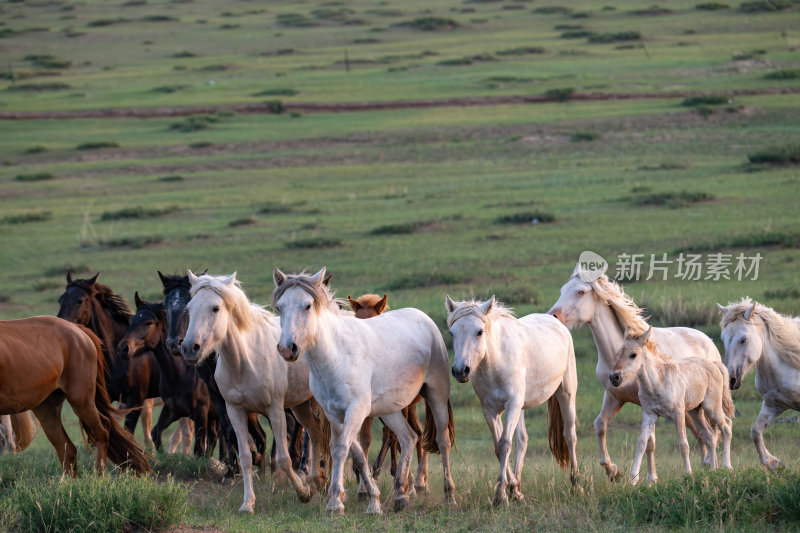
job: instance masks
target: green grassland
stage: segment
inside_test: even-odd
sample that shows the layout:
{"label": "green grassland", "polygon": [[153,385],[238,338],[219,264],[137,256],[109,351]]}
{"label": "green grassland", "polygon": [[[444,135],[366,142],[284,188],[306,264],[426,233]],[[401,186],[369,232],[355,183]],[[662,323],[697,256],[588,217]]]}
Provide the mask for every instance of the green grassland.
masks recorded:
{"label": "green grassland", "polygon": [[[714,304],[751,296],[783,313],[800,314],[800,176],[797,165],[752,165],[747,156],[766,149],[800,145],[800,94],[754,94],[720,105],[692,109],[676,98],[389,110],[351,113],[212,115],[208,119],[165,118],[2,121],[0,129],[0,319],[55,313],[66,269],[99,277],[121,295],[157,299],[160,289],[156,271],[208,270],[220,274],[235,271],[253,301],[268,303],[274,265],[287,272],[328,266],[339,295],[388,291],[391,308],[419,307],[444,327],[444,296],[487,298],[494,293],[521,314],[544,311],[554,304],[581,251],[594,250],[614,264],[619,253],[738,253],[763,255],[758,281],[674,279],[631,282],[625,287],[660,325],[695,325],[720,342]],[[736,89],[798,89],[798,80],[764,79],[766,73],[797,68],[798,7],[775,13],[744,13],[737,2],[720,11],[696,10],[694,2],[663,2],[672,13],[655,16],[630,13],[652,7],[650,2],[575,2],[559,2],[573,13],[535,14],[545,2],[408,2],[399,7],[383,2],[195,2],[185,3],[3,2],[1,52],[15,73],[58,69],[60,75],[16,79],[15,84],[65,82],[71,89],[37,92],[0,89],[0,112],[223,104],[270,100],[332,102],[542,93],[557,87],[614,94],[698,90],[720,95]],[[682,475],[673,424],[659,422],[657,455],[661,492],[610,484],[599,467],[592,423],[602,402],[602,387],[594,375],[596,351],[589,331],[574,331],[579,374],[578,427],[582,495],[571,492],[568,479],[548,455],[544,409],[528,411],[529,446],[523,484],[527,502],[493,510],[490,500],[498,469],[488,432],[471,386],[452,383],[458,449],[452,458],[459,508],[442,508],[441,471],[436,455],[430,460],[431,492],[403,513],[365,519],[349,472],[347,515],[330,524],[320,499],[300,505],[285,481],[259,476],[255,516],[240,516],[241,484],[220,485],[201,465],[162,455],[158,470],[165,500],[186,498],[186,507],[175,511],[185,525],[237,531],[284,530],[493,530],[752,529],[797,527],[797,521],[775,507],[772,490],[797,484],[799,423],[779,423],[766,430],[767,446],[787,467],[775,477],[762,472],[748,433],[761,405],[751,377],[734,396],[740,415],[734,422],[733,473],[707,478],[694,451],[695,484]],[[31,449],[16,457],[0,456],[0,530],[18,527],[24,495],[44,493],[59,469],[52,449],[41,435]],[[608,436],[612,458],[627,472],[638,432],[640,409],[628,405],[613,419]],[[639,31],[645,38],[630,49],[561,37],[557,25],[579,25],[598,34]],[[449,31],[419,31],[392,25],[422,17],[452,18],[459,26]],[[24,57],[39,54],[72,61],[68,68],[37,67]],[[496,58],[459,66],[438,66],[442,61],[485,54]],[[543,54],[496,55],[496,51],[541,46]],[[306,16],[312,27],[285,26],[289,12]],[[553,222],[506,224],[499,218],[549,219]],[[389,502],[391,482],[385,473],[380,482],[382,498]],[[106,142],[117,146],[79,151],[79,144]],[[90,27],[92,21],[121,18],[131,21]],[[650,205],[646,195],[671,198],[666,205]],[[71,413],[69,430],[75,442],[82,442]],[[81,454],[84,476],[90,471],[90,453]],[[721,501],[712,513],[696,501]],[[299,94],[252,95],[289,88]],[[142,22],[144,18],[164,15],[176,21]],[[176,488],[165,483],[169,471],[179,480]],[[201,71],[210,65],[228,65],[228,70]],[[154,87],[178,87],[175,92],[153,92]],[[341,62],[347,49],[350,73]],[[664,514],[640,513],[651,506]],[[197,57],[173,57],[187,50]]]}

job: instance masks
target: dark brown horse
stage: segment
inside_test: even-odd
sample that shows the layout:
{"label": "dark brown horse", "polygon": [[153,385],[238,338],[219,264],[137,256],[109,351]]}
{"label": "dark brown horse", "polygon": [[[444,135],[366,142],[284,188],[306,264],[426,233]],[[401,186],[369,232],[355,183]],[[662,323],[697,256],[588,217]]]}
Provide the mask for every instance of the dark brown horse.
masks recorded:
{"label": "dark brown horse", "polygon": [[[125,415],[125,428],[133,434],[140,415],[140,408],[147,399],[159,397],[158,387],[159,383],[158,366],[152,353],[129,362],[116,357],[115,348],[127,329],[132,313],[126,300],[112,291],[108,286],[96,282],[99,274],[89,279],[73,279],[71,272],[67,272],[67,285],[65,291],[59,298],[59,307],[58,317],[87,327],[101,339],[107,367],[106,379],[108,392],[112,401],[120,401],[128,408],[134,408]],[[150,424],[152,401],[144,408],[143,417],[144,440],[146,444],[153,445],[150,436]]]}
{"label": "dark brown horse", "polygon": [[61,419],[61,411],[64,400],[68,401],[96,450],[96,466],[98,473],[103,474],[107,457],[119,466],[143,473],[151,471],[146,456],[130,434],[119,426],[115,419],[119,412],[112,407],[105,385],[105,361],[99,339],[88,329],[52,316],[41,316],[0,322],[0,414],[13,414],[32,410],[57,453],[65,474],[75,477],[77,465],[77,450],[65,431]]}
{"label": "dark brown horse", "polygon": [[[357,318],[366,319],[379,315],[388,309],[387,302],[388,297],[385,293],[382,298],[375,294],[365,294],[354,300],[348,294],[348,301]],[[372,469],[374,478],[378,480],[387,451],[391,451],[391,475],[395,476],[397,464],[397,456],[399,452],[399,444],[396,437],[392,431],[384,425],[381,448]],[[427,479],[427,454],[423,450],[421,444],[422,426],[418,418],[416,406],[421,400],[421,396],[417,395],[411,404],[402,410],[403,415],[418,436],[416,447],[418,462],[426,461],[425,467],[421,471],[422,475]],[[366,456],[371,443],[371,434],[372,418],[368,416],[365,420],[359,433],[359,441]],[[366,492],[359,492],[359,500],[366,496]]]}
{"label": "dark brown horse", "polygon": [[[151,303],[141,300],[137,292],[135,296],[136,312],[130,322],[130,326],[117,346],[117,355],[124,360],[131,360],[149,353],[154,354],[159,370],[159,395],[165,403],[151,436],[157,450],[162,452],[162,432],[173,423],[183,417],[190,417],[194,423],[195,432],[194,447],[194,455],[199,456],[210,455],[215,447],[219,431],[219,420],[210,400],[207,386],[185,362],[181,356],[176,357],[166,348],[167,324],[165,309],[163,303]],[[222,448],[220,454],[222,459]]]}

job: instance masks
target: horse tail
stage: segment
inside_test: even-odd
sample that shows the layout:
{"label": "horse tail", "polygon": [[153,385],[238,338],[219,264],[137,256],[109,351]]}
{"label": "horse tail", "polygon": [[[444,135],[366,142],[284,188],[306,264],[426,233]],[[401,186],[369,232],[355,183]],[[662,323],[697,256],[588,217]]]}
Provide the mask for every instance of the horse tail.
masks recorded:
{"label": "horse tail", "polygon": [[729,373],[726,366],[720,362],[716,362],[715,364],[721,372],[723,380],[722,403],[723,410],[726,416],[733,419],[735,416],[735,406],[731,394]]}
{"label": "horse tail", "polygon": [[29,446],[36,436],[38,432],[38,424],[30,411],[11,415],[11,421],[17,447],[15,451],[20,452],[24,450]]}
{"label": "horse tail", "polygon": [[418,438],[422,436],[423,432],[423,428],[421,424],[417,414],[416,403],[419,398],[418,396],[412,404],[407,407],[407,414],[406,419]]}
{"label": "horse tail", "polygon": [[[97,358],[97,365],[95,396],[95,405],[109,433],[108,458],[115,464],[123,468],[129,468],[138,474],[150,473],[151,469],[148,461],[149,455],[145,453],[130,433],[117,422],[116,417],[120,416],[121,412],[112,406],[105,384],[106,363],[101,342],[95,334],[86,328],[79,326],[91,340],[95,347]],[[87,432],[85,425],[81,422],[82,431]]]}
{"label": "horse tail", "polygon": [[[421,437],[421,445],[424,450],[430,453],[440,453],[439,447],[436,439],[438,430],[435,423],[433,414],[427,399],[425,399],[425,421]],[[454,418],[449,398],[447,402],[448,414],[448,423],[447,428],[450,438],[451,447],[455,445]]]}
{"label": "horse tail", "polygon": [[557,463],[561,469],[566,469],[569,464],[569,450],[564,435],[564,422],[559,403],[555,394],[548,399],[548,437],[550,450]]}

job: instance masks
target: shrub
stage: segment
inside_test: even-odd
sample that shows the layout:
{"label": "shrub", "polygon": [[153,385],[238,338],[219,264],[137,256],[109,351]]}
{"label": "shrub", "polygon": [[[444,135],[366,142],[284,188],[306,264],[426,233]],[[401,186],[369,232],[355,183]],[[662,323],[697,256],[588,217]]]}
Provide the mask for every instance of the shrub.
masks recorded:
{"label": "shrub", "polygon": [[138,477],[131,475],[108,475],[104,477],[87,476],[74,479],[19,479],[10,500],[18,510],[18,527],[22,530],[31,531],[40,529],[45,523],[51,531],[70,531],[78,529],[95,532],[132,530],[136,528],[149,530],[166,529],[178,525],[186,513],[189,488],[170,479],[157,483],[152,477]]}
{"label": "shrub", "polygon": [[629,13],[633,15],[646,16],[653,16],[664,15],[673,13],[673,11],[669,9],[656,5],[654,5],[649,8],[637,10],[630,11]]}
{"label": "shrub", "polygon": [[264,214],[268,215],[273,214],[278,214],[291,212],[294,206],[302,205],[306,202],[301,201],[293,204],[287,203],[269,202],[263,205],[258,211],[259,214]]}
{"label": "shrub", "polygon": [[194,53],[189,51],[183,50],[185,51],[178,52],[173,54],[172,57],[177,58],[193,58],[198,56]]}
{"label": "shrub", "polygon": [[728,97],[721,95],[701,95],[687,98],[682,101],[681,105],[685,107],[696,107],[714,105],[723,105],[728,103]]}
{"label": "shrub", "polygon": [[503,56],[521,55],[542,54],[546,52],[545,48],[530,46],[523,46],[519,47],[501,50],[495,52],[496,55]]}
{"label": "shrub", "polygon": [[534,225],[555,222],[555,217],[552,213],[535,211],[533,212],[521,212],[499,216],[493,221],[498,224],[530,224]]}
{"label": "shrub", "polygon": [[297,90],[289,88],[277,88],[273,89],[267,89],[251,95],[255,97],[264,96],[295,96],[300,93]]}
{"label": "shrub", "polygon": [[268,111],[273,114],[281,114],[285,111],[285,107],[281,100],[275,100],[273,101],[269,101],[265,102]]}
{"label": "shrub", "polygon": [[130,22],[130,20],[123,18],[117,18],[115,19],[100,19],[89,21],[87,24],[88,27],[104,27],[113,25],[117,24]]}
{"label": "shrub", "polygon": [[203,149],[208,148],[213,146],[213,143],[206,141],[199,141],[197,142],[191,143],[187,146],[192,149]]}
{"label": "shrub", "polygon": [[173,17],[164,15],[150,15],[141,18],[140,20],[143,22],[174,22],[179,20]]}
{"label": "shrub", "polygon": [[48,277],[57,276],[63,276],[68,271],[75,273],[84,272],[88,272],[90,269],[88,265],[81,263],[67,263],[46,268],[43,272],[43,275]]}
{"label": "shrub", "polygon": [[610,43],[628,41],[633,41],[642,40],[642,36],[640,32],[631,30],[632,31],[625,31],[613,33],[595,34],[588,37],[589,41],[595,43]]}
{"label": "shrub", "polygon": [[92,150],[110,148],[119,148],[119,143],[112,141],[100,141],[96,142],[89,142],[80,144],[75,148],[78,150]]}
{"label": "shrub", "polygon": [[16,215],[8,215],[0,219],[0,223],[12,225],[34,222],[48,221],[51,217],[51,213],[48,211],[34,211]]}
{"label": "shrub", "polygon": [[420,31],[446,31],[455,29],[459,27],[459,24],[455,21],[449,18],[433,17],[422,17],[394,24],[395,27],[404,27]]}
{"label": "shrub", "polygon": [[762,1],[758,1],[744,2],[740,4],[739,9],[740,11],[748,13],[773,12],[784,10],[793,6],[794,2],[790,0],[766,0]]}
{"label": "shrub", "polygon": [[385,235],[408,234],[414,233],[426,226],[433,224],[433,221],[414,221],[412,222],[384,225],[372,229],[369,233],[372,235]]}
{"label": "shrub", "polygon": [[236,227],[255,224],[259,221],[257,219],[254,215],[250,215],[252,216],[231,220],[228,225],[230,227]]}
{"label": "shrub", "polygon": [[569,30],[561,33],[560,38],[565,39],[570,39],[589,38],[597,34],[593,31],[585,30]]}
{"label": "shrub", "polygon": [[100,217],[100,221],[104,221],[128,219],[145,219],[158,217],[175,212],[179,209],[178,206],[173,205],[160,209],[146,209],[139,206],[129,208],[125,208],[115,211],[105,211]]}
{"label": "shrub", "polygon": [[290,249],[311,249],[337,247],[342,245],[341,240],[319,237],[313,237],[311,238],[301,239],[285,242],[284,246]]}
{"label": "shrub", "polygon": [[165,182],[174,182],[183,181],[184,179],[182,176],[178,175],[166,175],[168,176],[163,176],[158,178],[157,177],[158,181]]}
{"label": "shrub", "polygon": [[593,141],[599,138],[601,134],[594,132],[576,132],[571,135],[572,142],[584,142]]}
{"label": "shrub", "polygon": [[554,30],[558,31],[573,30],[579,30],[584,29],[584,26],[579,24],[559,24],[555,26],[554,25]]}
{"label": "shrub", "polygon": [[709,201],[715,199],[712,194],[704,192],[697,192],[681,191],[679,192],[666,192],[642,194],[633,198],[634,204],[644,206],[666,206],[674,208],[685,207],[695,203]]}
{"label": "shrub", "polygon": [[32,154],[41,153],[47,151],[47,147],[40,145],[35,145],[37,146],[32,146],[26,149],[25,149],[23,153],[28,154]]}
{"label": "shrub", "polygon": [[295,27],[300,28],[318,26],[317,22],[299,13],[282,13],[284,14],[277,14],[276,21],[278,25],[286,27]]}
{"label": "shrub", "polygon": [[42,181],[54,179],[53,174],[46,172],[39,172],[41,173],[29,174],[23,174],[17,175],[15,179],[18,181],[28,182],[35,181]]}
{"label": "shrub", "polygon": [[69,68],[72,64],[72,62],[68,60],[59,58],[52,55],[44,54],[38,54],[36,55],[31,55],[25,56],[25,60],[29,61],[36,66],[44,68],[59,69]]}
{"label": "shrub", "polygon": [[142,248],[146,246],[163,242],[163,237],[158,235],[149,235],[145,236],[135,236],[100,240],[99,245],[111,248],[127,247],[135,249]]}
{"label": "shrub", "polygon": [[572,10],[571,8],[560,6],[543,6],[534,9],[532,13],[539,14],[569,14]]}
{"label": "shrub", "polygon": [[784,69],[782,70],[775,71],[765,74],[764,77],[765,79],[778,80],[787,80],[800,79],[800,69]]}
{"label": "shrub", "polygon": [[220,118],[214,115],[194,115],[188,117],[182,121],[171,124],[169,128],[174,131],[184,132],[185,133],[203,130],[210,128],[213,123],[219,122]]}
{"label": "shrub", "polygon": [[716,2],[710,2],[698,4],[694,7],[698,10],[713,11],[729,9],[730,6],[728,4]]}
{"label": "shrub", "polygon": [[751,164],[764,164],[785,166],[790,165],[796,165],[800,164],[800,144],[795,145],[777,146],[769,147],[759,151],[747,155],[748,159]]}
{"label": "shrub", "polygon": [[575,92],[575,88],[556,88],[545,91],[544,95],[546,99],[559,102],[565,102],[569,100]]}
{"label": "shrub", "polygon": [[164,85],[166,86],[161,86],[151,89],[151,92],[162,93],[174,93],[188,88],[188,85]]}
{"label": "shrub", "polygon": [[56,82],[51,82],[47,83],[31,83],[10,86],[6,89],[10,91],[27,92],[37,92],[56,91],[72,89],[72,86],[66,83]]}

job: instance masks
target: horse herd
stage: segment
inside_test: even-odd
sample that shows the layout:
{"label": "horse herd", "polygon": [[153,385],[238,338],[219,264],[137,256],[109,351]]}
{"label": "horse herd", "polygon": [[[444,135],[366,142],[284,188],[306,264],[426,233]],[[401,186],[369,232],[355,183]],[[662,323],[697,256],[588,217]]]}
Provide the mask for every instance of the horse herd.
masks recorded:
{"label": "horse herd", "polygon": [[[240,511],[254,511],[253,466],[266,463],[266,436],[257,415],[267,416],[274,436],[269,465],[285,474],[301,501],[309,501],[314,493],[328,491],[327,513],[335,515],[344,513],[344,464],[349,454],[359,482],[358,499],[368,499],[367,513],[382,513],[376,480],[386,455],[391,451],[395,510],[404,509],[417,492],[428,491],[428,454],[441,454],[445,502],[455,504],[455,489],[448,454],[456,439],[450,400],[450,374],[460,383],[471,381],[490,431],[500,466],[494,497],[495,505],[523,499],[521,479],[527,444],[524,410],[548,402],[550,452],[578,486],[576,418],[577,370],[570,329],[589,324],[598,350],[597,376],[606,391],[595,425],[601,466],[613,481],[623,476],[606,449],[608,420],[628,401],[642,406],[642,425],[629,480],[637,484],[642,458],[647,455],[647,483],[655,483],[655,423],[659,415],[675,421],[685,471],[691,472],[686,427],[696,436],[703,464],[716,469],[718,439],[723,437],[722,466],[730,468],[731,421],[734,411],[730,390],[740,387],[744,375],[756,366],[756,387],[764,402],[751,434],[762,464],[773,470],[781,463],[764,447],[763,430],[785,409],[800,410],[800,319],[787,317],[746,298],[721,309],[726,365],[711,339],[696,329],[680,327],[652,328],[643,317],[643,312],[604,271],[586,271],[578,264],[549,312],[518,318],[498,300],[456,302],[446,295],[447,327],[453,340],[454,360],[452,366],[439,327],[423,312],[410,308],[387,312],[387,295],[341,300],[331,292],[325,267],[314,275],[273,272],[272,312],[249,301],[235,275],[166,276],[159,272],[164,300],[156,304],[135,297],[136,311],[132,313],[125,300],[94,278],[75,280],[69,272],[58,315],[0,321],[0,436],[11,450],[24,450],[35,432],[31,411],[56,451],[66,475],[76,475],[76,450],[61,422],[61,407],[68,400],[96,454],[96,471],[104,472],[106,459],[140,474],[150,471],[149,456],[132,436],[141,413],[146,444],[161,451],[163,430],[178,420],[169,451],[193,442],[195,455],[209,455],[217,444],[228,476],[242,472],[245,497]],[[377,416],[384,424],[382,448],[372,469],[367,462],[372,420]],[[156,398],[164,403],[157,422],[150,431],[150,411]],[[423,401],[425,410],[424,426],[418,419],[416,403]],[[410,470],[414,450],[419,461],[415,476]],[[124,415],[124,429],[116,420]]]}

